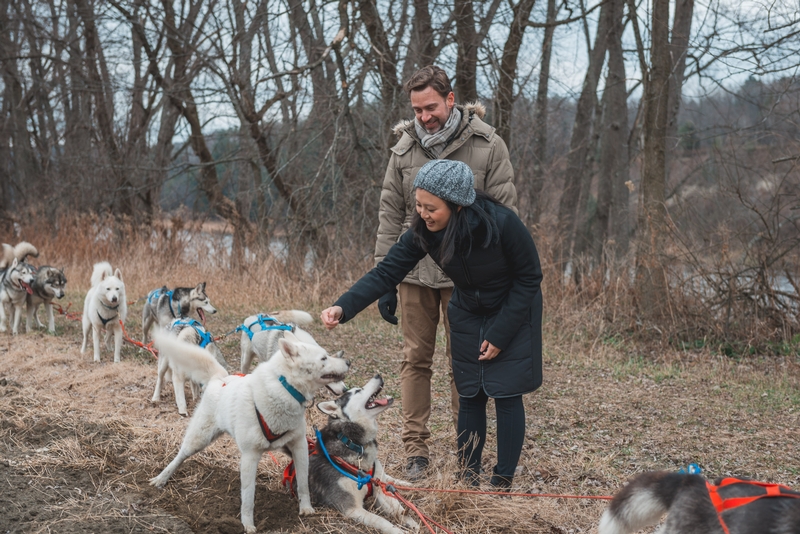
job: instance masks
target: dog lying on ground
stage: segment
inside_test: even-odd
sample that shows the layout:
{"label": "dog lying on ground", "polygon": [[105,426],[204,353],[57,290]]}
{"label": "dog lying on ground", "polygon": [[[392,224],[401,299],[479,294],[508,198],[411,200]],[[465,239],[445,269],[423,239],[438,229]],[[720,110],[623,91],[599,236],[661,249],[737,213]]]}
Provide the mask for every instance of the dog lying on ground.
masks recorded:
{"label": "dog lying on ground", "polygon": [[26,301],[26,295],[32,292],[31,284],[35,275],[35,268],[25,261],[28,255],[38,257],[38,250],[28,242],[21,242],[13,247],[7,244],[2,244],[2,256],[0,260],[0,332],[6,332],[6,305],[10,308],[13,315],[12,325],[12,335],[18,335],[19,324]]}
{"label": "dog lying on ground", "polygon": [[152,402],[160,402],[161,388],[167,374],[171,374],[175,398],[179,413],[184,416],[188,415],[185,394],[185,382],[190,382],[193,400],[197,400],[203,387],[213,379],[221,380],[228,376],[228,372],[215,358],[209,351],[193,343],[188,343],[180,339],[173,334],[156,327],[153,336],[157,348],[159,352],[158,365],[158,374]]}
{"label": "dog lying on ground", "polygon": [[312,335],[298,326],[313,323],[313,317],[305,311],[295,310],[286,310],[265,314],[252,315],[245,319],[239,328],[242,332],[240,345],[241,349],[241,373],[249,373],[254,356],[258,357],[259,361],[265,361],[277,350],[278,340],[282,338],[285,332],[290,331],[294,333],[297,338],[306,343],[317,344]]}
{"label": "dog lying on ground", "polygon": [[636,476],[615,496],[602,516],[598,530],[599,534],[628,534],[656,524],[666,512],[667,517],[658,534],[800,534],[800,493],[783,486],[755,482],[743,479],[722,479],[710,484],[700,475],[665,472],[649,472]]}
{"label": "dog lying on ground", "polygon": [[100,361],[100,331],[105,329],[105,342],[107,349],[113,332],[114,337],[114,363],[119,362],[123,336],[123,332],[120,321],[125,322],[127,315],[127,305],[125,287],[120,270],[112,271],[111,265],[107,262],[101,262],[94,265],[91,280],[91,287],[85,298],[82,321],[83,331],[83,340],[81,354],[85,353],[87,344],[87,336],[91,328],[92,332],[95,363]]}
{"label": "dog lying on ground", "polygon": [[359,488],[358,482],[343,475],[331,462],[336,462],[346,471],[359,468],[371,471],[372,476],[384,482],[405,485],[409,483],[391,477],[386,474],[378,457],[378,445],[376,440],[378,432],[377,417],[394,403],[392,398],[378,398],[384,383],[381,375],[376,375],[362,388],[349,389],[339,399],[318,403],[318,408],[329,417],[328,423],[320,432],[326,455],[318,442],[309,460],[309,482],[312,504],[332,507],[347,517],[386,534],[402,534],[403,530],[382,517],[364,509],[364,502],[371,491],[375,507],[390,517],[404,522],[405,526],[416,530],[418,526],[413,519],[403,514],[404,510],[399,501],[387,495],[378,487],[372,488],[370,483]]}
{"label": "dog lying on ground", "polygon": [[253,514],[257,467],[263,452],[270,450],[281,451],[290,455],[296,462],[300,515],[313,514],[308,487],[308,455],[305,411],[307,402],[318,388],[343,380],[350,367],[349,361],[331,356],[318,345],[300,342],[294,335],[288,333],[279,342],[279,349],[268,361],[257,366],[253,373],[248,375],[231,375],[222,380],[212,379],[207,386],[187,428],[180,450],[171,463],[157,476],[149,481],[154,486],[163,487],[183,461],[206,447],[223,433],[229,434],[235,441],[241,453],[240,467],[241,487],[241,519],[247,533],[256,533]]}
{"label": "dog lying on ground", "polygon": [[26,298],[27,317],[26,318],[26,331],[30,332],[32,323],[35,317],[38,327],[44,327],[38,317],[38,308],[43,303],[48,321],[48,330],[51,334],[55,334],[55,329],[53,309],[52,303],[54,299],[59,299],[64,298],[67,279],[62,270],[57,268],[45,265],[40,267],[36,270],[36,274],[31,285],[32,291]]}
{"label": "dog lying on ground", "polygon": [[154,324],[166,329],[173,320],[181,318],[191,318],[196,312],[201,322],[205,327],[205,313],[215,314],[218,310],[211,304],[206,292],[206,283],[202,282],[193,288],[185,287],[178,287],[170,291],[167,286],[151,291],[148,295],[143,308],[142,317],[143,341],[147,343],[151,329]]}

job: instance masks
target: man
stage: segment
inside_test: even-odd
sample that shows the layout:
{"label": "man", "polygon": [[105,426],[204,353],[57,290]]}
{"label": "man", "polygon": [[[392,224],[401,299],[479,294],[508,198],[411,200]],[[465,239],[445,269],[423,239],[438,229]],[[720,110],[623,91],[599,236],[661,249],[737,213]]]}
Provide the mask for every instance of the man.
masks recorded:
{"label": "man", "polygon": [[[503,140],[495,134],[495,129],[482,121],[486,109],[479,103],[456,105],[450,81],[443,69],[435,66],[427,66],[414,73],[403,87],[409,95],[416,119],[399,123],[393,130],[401,139],[392,149],[380,198],[379,223],[375,254],[377,264],[408,228],[416,208],[412,185],[419,169],[431,159],[448,159],[462,161],[472,168],[477,189],[484,190],[515,211],[517,198],[508,150]],[[429,449],[426,442],[431,435],[427,425],[430,414],[432,365],[438,324],[441,315],[445,324],[447,358],[451,360],[450,337],[447,309],[454,285],[427,255],[394,291],[383,296],[378,303],[382,317],[393,325],[399,322],[394,315],[399,297],[403,317],[402,328],[404,340],[401,385],[403,424],[402,438],[407,459],[406,478],[415,479],[423,475],[429,463]],[[451,404],[454,422],[457,423],[459,398],[449,369],[451,389]]]}

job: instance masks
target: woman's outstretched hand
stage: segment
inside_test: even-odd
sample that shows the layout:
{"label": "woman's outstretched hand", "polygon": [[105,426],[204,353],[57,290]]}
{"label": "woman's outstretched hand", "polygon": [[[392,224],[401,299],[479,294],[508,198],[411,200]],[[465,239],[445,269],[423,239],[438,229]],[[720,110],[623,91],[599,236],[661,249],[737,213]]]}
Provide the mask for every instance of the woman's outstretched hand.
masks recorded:
{"label": "woman's outstretched hand", "polygon": [[325,327],[329,330],[333,329],[338,325],[343,313],[343,309],[339,306],[332,306],[322,311],[322,312],[320,317]]}
{"label": "woman's outstretched hand", "polygon": [[494,359],[500,352],[502,350],[496,347],[486,340],[484,340],[481,346],[480,354],[478,360],[481,361],[485,361]]}

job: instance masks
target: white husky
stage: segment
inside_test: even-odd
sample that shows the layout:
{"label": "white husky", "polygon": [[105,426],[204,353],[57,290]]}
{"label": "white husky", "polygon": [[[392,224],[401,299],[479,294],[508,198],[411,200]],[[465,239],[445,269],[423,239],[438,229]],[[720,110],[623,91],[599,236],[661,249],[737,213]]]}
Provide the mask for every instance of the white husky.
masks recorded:
{"label": "white husky", "polygon": [[153,486],[162,487],[185,459],[202,450],[224,432],[232,436],[241,452],[240,468],[241,486],[241,519],[247,533],[256,533],[253,514],[257,467],[263,453],[268,450],[277,450],[290,454],[296,464],[300,515],[315,513],[310,501],[308,482],[308,448],[306,438],[306,406],[316,390],[332,382],[342,381],[350,366],[350,361],[330,356],[323,348],[316,345],[299,342],[293,334],[287,332],[279,342],[279,349],[268,361],[257,366],[253,373],[245,376],[231,375],[222,380],[212,379],[207,386],[189,424],[178,454],[164,470],[150,481]]}
{"label": "white husky", "polygon": [[113,271],[111,265],[107,262],[101,262],[94,265],[91,281],[92,287],[87,293],[84,304],[82,321],[83,329],[83,341],[81,353],[85,353],[87,344],[87,336],[90,328],[92,328],[94,355],[94,362],[100,362],[100,330],[105,329],[105,343],[108,348],[112,332],[114,336],[114,363],[120,362],[120,354],[123,338],[123,332],[120,321],[125,322],[127,315],[127,305],[125,287],[120,270]]}
{"label": "white husky", "polygon": [[161,394],[161,388],[164,380],[168,379],[167,375],[171,372],[176,404],[181,415],[188,415],[185,394],[185,382],[190,382],[193,400],[198,399],[200,390],[213,379],[222,379],[228,376],[228,372],[215,358],[208,350],[195,344],[184,341],[175,336],[156,327],[153,331],[153,338],[159,351],[157,380],[152,402],[159,402]]}
{"label": "white husky", "polygon": [[258,361],[264,362],[277,350],[278,340],[282,338],[285,332],[290,331],[302,342],[307,343],[317,344],[313,337],[297,325],[310,325],[314,320],[308,312],[297,310],[285,310],[270,313],[253,315],[246,318],[240,328],[242,332],[241,337],[241,373],[249,373],[254,356],[258,356]]}

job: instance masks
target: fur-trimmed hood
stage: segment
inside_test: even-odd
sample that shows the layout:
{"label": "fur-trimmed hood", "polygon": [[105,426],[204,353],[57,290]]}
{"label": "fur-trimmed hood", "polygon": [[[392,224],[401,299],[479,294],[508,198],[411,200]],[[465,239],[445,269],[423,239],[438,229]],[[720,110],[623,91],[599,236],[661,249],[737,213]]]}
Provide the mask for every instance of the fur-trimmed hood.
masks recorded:
{"label": "fur-trimmed hood", "polygon": [[[486,107],[478,101],[474,101],[463,105],[456,104],[456,107],[469,116],[470,112],[482,120],[486,113]],[[411,126],[413,129],[414,119],[404,119],[392,126],[392,131],[397,137],[401,137],[404,132]]]}

